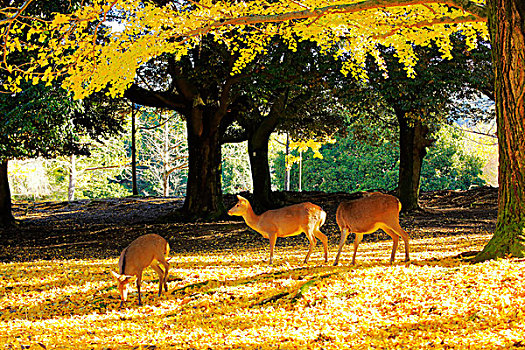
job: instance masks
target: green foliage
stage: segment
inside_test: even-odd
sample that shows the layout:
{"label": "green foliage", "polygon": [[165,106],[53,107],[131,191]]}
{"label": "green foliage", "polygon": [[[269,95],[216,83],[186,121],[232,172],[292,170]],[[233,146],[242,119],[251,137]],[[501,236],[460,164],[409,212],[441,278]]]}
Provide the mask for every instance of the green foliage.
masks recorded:
{"label": "green foliage", "polygon": [[461,189],[468,189],[474,186],[482,186],[486,182],[481,178],[483,165],[483,161],[480,157],[466,153],[462,148],[462,136],[461,132],[449,126],[445,126],[438,132],[436,144],[430,148],[425,158],[422,169],[421,189],[425,191],[429,190],[448,189],[454,190]]}
{"label": "green foliage", "polygon": [[28,158],[41,156],[50,157],[73,152],[79,152],[81,147],[78,136],[78,126],[74,124],[73,115],[82,108],[79,101],[74,101],[67,96],[66,92],[60,89],[47,88],[42,85],[35,86],[27,84],[26,89],[14,95],[0,94],[0,115],[2,119],[0,126],[0,159]]}
{"label": "green foliage", "polygon": [[[111,138],[95,144],[98,147],[93,147],[89,156],[77,156],[75,159],[75,169],[76,173],[75,186],[75,199],[94,198],[121,197],[131,195],[131,191],[123,185],[126,170],[129,166],[129,160],[126,155],[125,144],[123,138]],[[52,189],[51,194],[61,200],[66,200],[68,195],[69,177],[71,162],[69,157],[61,157],[45,162],[50,185]]]}
{"label": "green foliage", "polygon": [[[385,137],[392,132],[369,127],[367,131],[362,128],[357,129],[353,128],[347,137],[337,137],[337,143],[324,145],[321,149],[322,159],[313,158],[312,152],[303,153],[302,189],[308,191],[315,191],[336,192],[340,191],[349,192],[379,189],[392,190],[396,188],[398,179],[399,167],[399,148],[397,142]],[[421,189],[425,191],[447,189],[467,189],[473,186],[480,186],[486,183],[480,178],[483,161],[479,157],[465,153],[462,149],[461,134],[450,127],[444,127],[435,136],[437,140],[434,146],[430,148],[424,161],[422,170]],[[276,171],[275,181],[279,189],[283,188],[285,172],[284,167],[284,155],[282,152],[274,164]],[[298,190],[298,164],[294,164],[291,171],[291,190]],[[363,140],[364,131],[375,137]]]}
{"label": "green foliage", "polygon": [[222,187],[223,193],[228,194],[228,193],[233,194],[245,191],[252,191],[253,189],[252,180],[250,170],[250,163],[247,151],[247,142],[241,143],[222,145],[222,154],[223,158],[222,165]]}
{"label": "green foliage", "polygon": [[[307,191],[350,192],[382,188],[388,190],[393,189],[397,185],[398,169],[398,153],[395,145],[392,141],[384,140],[377,146],[354,139],[352,131],[347,137],[337,137],[335,144],[326,144],[320,149],[324,159],[314,158],[312,152],[303,153],[302,188]],[[275,163],[276,173],[276,179],[281,189],[284,182],[284,156],[282,153]],[[291,170],[291,190],[298,190],[298,164],[294,164]]]}
{"label": "green foliage", "polygon": [[87,198],[106,198],[125,197],[131,195],[131,192],[119,183],[115,182],[110,182],[106,176],[102,176],[100,177],[92,177],[90,182],[90,186],[82,190],[82,197]]}

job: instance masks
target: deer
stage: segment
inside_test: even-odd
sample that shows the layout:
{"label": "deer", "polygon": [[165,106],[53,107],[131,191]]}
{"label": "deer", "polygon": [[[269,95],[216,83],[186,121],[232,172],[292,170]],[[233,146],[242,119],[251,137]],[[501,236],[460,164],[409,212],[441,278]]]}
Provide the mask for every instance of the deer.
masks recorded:
{"label": "deer", "polygon": [[[169,253],[169,244],[164,238],[156,234],[146,234],[137,238],[128,245],[121,253],[118,264],[119,269],[119,273],[111,271],[117,284],[121,299],[120,309],[127,300],[128,291],[132,282],[136,281],[138,293],[138,306],[142,305],[141,296],[141,283],[143,270],[149,266],[158,274],[159,280],[159,296],[161,295],[163,285],[166,293],[168,291],[167,284],[167,279],[169,268],[169,264],[166,258]],[[164,265],[164,272],[160,266],[159,265]]]}
{"label": "deer", "polygon": [[363,234],[369,234],[381,229],[393,239],[393,245],[390,260],[390,265],[394,261],[397,248],[399,241],[399,236],[403,239],[405,247],[405,262],[409,262],[409,236],[401,227],[399,223],[399,213],[401,209],[401,203],[396,197],[378,192],[367,193],[361,198],[340,203],[336,212],[336,221],[341,232],[338,252],[333,265],[337,265],[344,245],[350,232],[355,233],[354,248],[352,260],[352,265],[355,265],[355,260],[358,247],[363,238]]}
{"label": "deer", "polygon": [[259,215],[255,214],[248,200],[238,195],[238,203],[227,212],[231,216],[242,216],[246,224],[254,230],[270,241],[270,251],[269,264],[272,266],[274,250],[277,238],[282,237],[286,237],[298,235],[304,232],[310,243],[308,252],[304,260],[305,265],[306,264],[316,244],[316,237],[321,240],[324,248],[324,258],[326,263],[328,260],[328,239],[320,230],[326,219],[326,212],[319,206],[309,202],[291,205],[279,209],[269,210]]}

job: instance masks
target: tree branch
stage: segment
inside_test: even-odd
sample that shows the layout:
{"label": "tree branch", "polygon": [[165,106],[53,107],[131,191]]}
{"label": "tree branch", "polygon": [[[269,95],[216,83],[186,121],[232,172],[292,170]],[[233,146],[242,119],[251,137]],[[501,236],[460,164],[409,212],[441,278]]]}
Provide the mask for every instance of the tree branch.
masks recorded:
{"label": "tree branch", "polygon": [[162,91],[152,91],[142,88],[135,84],[134,84],[124,92],[124,96],[129,99],[133,102],[139,104],[151,107],[165,108],[173,110],[180,111],[187,107],[179,96],[170,92]]}
{"label": "tree branch", "polygon": [[[447,5],[462,9],[467,12],[467,15],[454,19],[459,23],[487,21],[487,15],[486,7],[478,5],[468,0],[364,0],[360,2],[347,4],[331,5],[309,10],[294,11],[269,15],[252,15],[233,18],[227,18],[215,21],[204,27],[190,31],[180,37],[196,37],[222,27],[236,25],[250,25],[262,23],[274,23],[313,18],[316,20],[320,17],[332,15],[353,13],[380,8],[390,8],[407,6],[436,4]],[[435,19],[431,24],[441,24],[440,20],[450,24],[450,18],[444,17],[441,19]],[[424,19],[425,25],[428,25],[429,21]]]}

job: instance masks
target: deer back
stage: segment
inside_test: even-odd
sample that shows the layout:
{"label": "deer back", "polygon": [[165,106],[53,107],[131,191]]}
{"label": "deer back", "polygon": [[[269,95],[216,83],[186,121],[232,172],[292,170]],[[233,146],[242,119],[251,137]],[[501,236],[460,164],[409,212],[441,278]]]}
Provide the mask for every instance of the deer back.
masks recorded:
{"label": "deer back", "polygon": [[298,234],[307,230],[309,226],[314,226],[320,222],[323,224],[327,214],[318,206],[309,202],[305,202],[298,204],[292,205],[278,209],[270,210],[261,214],[259,221],[261,229],[267,231],[276,229],[279,235],[289,235]]}
{"label": "deer back", "polygon": [[396,197],[378,192],[373,192],[364,197],[357,199],[343,202],[338,206],[336,214],[336,221],[341,229],[345,228],[352,232],[372,232],[379,228],[384,224],[390,227],[392,222],[399,221],[400,202]]}
{"label": "deer back", "polygon": [[129,246],[122,251],[119,261],[119,273],[125,275],[138,275],[155,260],[168,255],[169,251],[169,246],[166,240],[162,237],[156,234],[148,234],[141,236],[131,242]]}

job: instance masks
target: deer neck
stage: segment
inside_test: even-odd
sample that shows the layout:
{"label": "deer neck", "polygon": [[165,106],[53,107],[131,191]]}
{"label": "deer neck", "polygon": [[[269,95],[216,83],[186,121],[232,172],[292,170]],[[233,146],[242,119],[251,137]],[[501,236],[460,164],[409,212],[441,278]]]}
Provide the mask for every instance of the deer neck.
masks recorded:
{"label": "deer neck", "polygon": [[246,212],[243,216],[244,219],[247,225],[251,228],[265,236],[261,231],[260,232],[259,225],[260,215],[256,215],[251,206],[252,205],[248,206]]}

